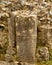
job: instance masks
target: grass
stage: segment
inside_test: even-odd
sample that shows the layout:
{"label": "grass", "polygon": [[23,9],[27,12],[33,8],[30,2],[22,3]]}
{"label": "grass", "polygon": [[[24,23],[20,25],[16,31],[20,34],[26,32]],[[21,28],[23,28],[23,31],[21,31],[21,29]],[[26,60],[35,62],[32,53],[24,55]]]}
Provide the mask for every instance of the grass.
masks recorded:
{"label": "grass", "polygon": [[37,62],[36,65],[52,65],[52,60],[47,61]]}

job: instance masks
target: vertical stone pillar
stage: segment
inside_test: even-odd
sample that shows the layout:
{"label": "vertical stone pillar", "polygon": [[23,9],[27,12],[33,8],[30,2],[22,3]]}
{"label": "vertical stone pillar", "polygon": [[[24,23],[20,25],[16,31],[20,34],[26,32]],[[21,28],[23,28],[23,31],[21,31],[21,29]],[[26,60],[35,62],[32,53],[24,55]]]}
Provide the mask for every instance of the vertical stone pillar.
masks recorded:
{"label": "vertical stone pillar", "polygon": [[11,12],[9,16],[11,17],[8,17],[8,29],[9,33],[8,34],[9,40],[9,44],[5,57],[6,57],[6,61],[10,61],[10,62],[14,61],[12,54],[14,54],[15,53],[13,47],[14,49],[15,41],[15,25],[14,16]]}
{"label": "vertical stone pillar", "polygon": [[17,51],[18,61],[24,62],[28,62],[29,64],[30,65],[30,64],[35,62],[35,55],[36,49],[37,35],[37,19],[36,15],[28,14],[23,15],[23,13],[19,14],[21,15],[17,15],[15,19],[16,23],[16,43]]}
{"label": "vertical stone pillar", "polygon": [[14,47],[15,41],[15,25],[14,16],[11,12],[10,15],[10,17],[8,19],[8,24],[9,36],[9,46]]}

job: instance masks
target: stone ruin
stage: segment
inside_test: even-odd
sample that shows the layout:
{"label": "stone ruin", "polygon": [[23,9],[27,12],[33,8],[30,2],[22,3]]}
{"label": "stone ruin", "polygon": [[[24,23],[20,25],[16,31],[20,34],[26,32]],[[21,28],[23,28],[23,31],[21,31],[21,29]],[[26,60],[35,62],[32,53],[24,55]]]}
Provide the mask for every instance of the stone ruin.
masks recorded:
{"label": "stone ruin", "polygon": [[[52,1],[50,0],[51,1],[47,0],[49,1],[44,0],[40,1],[42,0],[5,0],[7,1],[3,0],[2,2],[1,0],[0,7],[0,53],[1,51],[0,56],[1,56],[3,55],[1,54],[5,54],[3,56],[4,56],[4,60],[2,58],[2,56],[1,58],[1,61],[4,61],[9,62],[9,64],[7,65],[10,65],[11,62],[16,62],[16,61],[18,62],[13,64],[20,65],[21,62],[21,65],[35,65],[35,62],[40,61],[45,61],[49,60],[50,56],[49,53],[51,49],[52,51],[52,3],[51,5]],[[1,64],[2,62],[0,62],[0,63]],[[4,63],[5,65],[5,62]]]}

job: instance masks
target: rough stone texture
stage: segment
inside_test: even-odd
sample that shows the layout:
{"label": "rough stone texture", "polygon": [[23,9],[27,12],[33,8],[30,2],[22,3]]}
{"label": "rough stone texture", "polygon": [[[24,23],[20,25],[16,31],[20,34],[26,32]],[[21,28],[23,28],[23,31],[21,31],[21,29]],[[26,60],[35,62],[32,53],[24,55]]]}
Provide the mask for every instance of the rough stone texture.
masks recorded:
{"label": "rough stone texture", "polygon": [[11,63],[3,61],[0,61],[0,65],[18,65],[18,62],[11,62]]}
{"label": "rough stone texture", "polygon": [[[35,45],[33,42],[31,43],[32,40],[33,40],[32,37],[36,38],[36,36],[32,36],[32,34],[34,34],[35,35],[35,33],[37,32],[37,29],[35,33],[32,33],[33,32],[33,29],[32,28],[33,28],[33,26],[31,27],[31,24],[33,24],[34,25],[34,23],[31,21],[35,19],[34,16],[35,16],[34,14],[36,14],[37,15],[37,20],[38,20],[38,35],[37,38],[39,38],[37,40],[38,43],[37,43],[37,47],[43,47],[40,50],[45,46],[46,47],[47,47],[50,53],[50,49],[52,49],[52,0],[2,0],[2,1],[0,0],[0,58],[2,60],[4,59],[3,56],[5,56],[3,53],[6,53],[6,56],[7,58],[6,58],[7,61],[14,61],[14,58],[13,57],[16,56],[16,51],[15,50],[16,50],[16,47],[17,47],[17,52],[18,52],[18,48],[20,47],[16,44],[16,41],[18,43],[18,41],[17,40],[20,40],[19,42],[22,43],[24,45],[25,44],[25,47],[22,47],[22,49],[19,50],[23,50],[24,49],[25,54],[24,55],[21,53],[24,56],[26,55],[27,57],[24,58],[27,58],[29,56],[30,58],[28,58],[28,60],[31,58],[30,56],[35,56],[32,54],[35,53],[35,51],[34,52],[32,50],[33,49],[31,45],[33,43]],[[7,46],[6,45],[4,45],[6,43],[6,39],[5,39],[6,36],[8,38],[8,35],[9,35],[9,48],[7,43]],[[10,14],[10,18],[8,18],[8,22],[6,24],[4,23],[5,21],[2,20],[5,20],[8,17],[8,14]],[[25,65],[31,65],[32,63],[27,63],[27,62],[24,62],[24,63],[22,61],[23,65],[25,64]],[[16,30],[17,30],[17,28],[18,28],[19,30],[18,30],[18,35],[16,35],[17,33],[16,33],[17,32]],[[43,50],[43,53],[45,52],[46,55],[46,53],[45,50]],[[19,22],[19,23],[17,22],[18,20],[21,21],[21,22]],[[15,25],[17,25],[18,27],[15,28]],[[24,42],[24,39],[26,41],[25,43],[23,43]],[[8,47],[8,50],[6,51],[7,48],[6,47]],[[44,56],[44,59],[46,58],[46,56]],[[19,11],[19,10],[23,10],[23,11]],[[30,21],[28,21],[28,22],[26,20],[30,20]],[[22,42],[21,42],[21,38],[22,38]],[[9,30],[9,33],[8,33],[8,30]],[[3,52],[3,51],[6,51],[6,52]],[[52,51],[51,51],[51,54],[52,54]],[[17,40],[15,39],[18,38]],[[26,42],[28,43],[27,45]],[[3,12],[5,12],[4,14]],[[7,24],[8,26],[6,26]],[[21,29],[19,29],[21,27]],[[19,31],[21,32],[19,33]],[[28,42],[30,42],[29,44]],[[28,49],[28,51],[26,49]],[[14,53],[13,51],[15,51]],[[33,52],[31,53],[31,51]],[[17,54],[17,56],[19,55]],[[19,58],[18,56],[17,58]],[[33,17],[32,14],[33,14]],[[2,14],[2,17],[1,17]],[[25,21],[25,24],[24,21]],[[26,49],[23,48],[26,48]],[[23,52],[23,51],[20,51]],[[30,11],[28,12],[28,11]],[[7,14],[7,13],[9,13]],[[27,13],[29,13],[27,14]],[[13,14],[15,14],[13,15]],[[31,15],[29,16],[29,15]],[[3,17],[3,16],[5,16]],[[16,17],[16,16],[18,16]],[[31,18],[29,19],[29,18]],[[35,27],[36,28],[36,26]],[[26,30],[26,29],[28,29]],[[14,32],[15,31],[15,33]],[[7,33],[5,34],[5,33]],[[18,36],[16,37],[16,36]],[[20,37],[20,39],[19,38]],[[31,39],[29,40],[29,39]],[[1,43],[1,42],[3,42]],[[22,45],[20,44],[20,45]],[[26,47],[27,46],[27,48]],[[33,47],[35,47],[33,46]],[[15,48],[15,50],[14,49]],[[30,50],[29,49],[30,48]],[[3,49],[1,50],[1,49]],[[28,52],[28,51],[30,51]],[[28,54],[30,54],[28,55]],[[51,56],[52,57],[52,55]],[[48,60],[46,59],[46,60]],[[24,12],[23,11],[24,11]],[[18,12],[18,13],[17,13]],[[3,13],[3,14],[2,13]],[[6,16],[7,16],[7,17]],[[5,17],[6,17],[6,18]],[[23,22],[23,23],[22,22]],[[27,22],[27,23],[26,22]],[[18,23],[18,24],[17,23]],[[28,23],[28,24],[27,24]],[[18,26],[19,25],[19,26]],[[7,29],[6,29],[7,28]],[[35,30],[35,29],[34,29]],[[18,35],[19,35],[19,36]],[[28,38],[28,39],[27,39]],[[4,46],[3,46],[4,45]],[[17,46],[16,46],[17,45]],[[2,47],[1,46],[2,46]],[[20,52],[19,52],[20,53]],[[26,52],[27,52],[27,53]],[[29,52],[30,52],[30,53]],[[1,53],[2,53],[2,54]],[[41,55],[40,55],[41,56]],[[1,58],[2,58],[2,59]]]}
{"label": "rough stone texture", "polygon": [[36,49],[37,37],[37,24],[36,15],[34,14],[35,15],[30,14],[29,16],[29,12],[28,14],[26,10],[26,13],[22,12],[24,13],[20,13],[19,17],[18,14],[15,20],[16,22],[16,40],[17,54],[19,62],[20,61],[22,61],[25,62],[23,61],[28,62],[34,62],[35,60],[35,53]]}
{"label": "rough stone texture", "polygon": [[16,29],[15,31],[15,19],[14,21],[15,18],[13,14],[11,12],[9,16],[10,16],[8,19],[8,25],[9,35],[8,33],[9,40],[9,44],[8,48],[6,52],[5,59],[6,57],[6,61],[10,62],[8,61],[14,61],[13,55],[14,55],[16,51],[14,50],[16,42],[15,41],[16,37],[15,39],[16,34],[15,36],[16,31],[15,33]]}
{"label": "rough stone texture", "polygon": [[[52,38],[51,32],[52,28],[52,15],[50,14],[52,6],[51,3],[48,3],[47,7],[46,5],[42,8],[40,8],[40,12],[38,14],[38,22],[39,20],[38,27],[38,43],[42,45],[42,46],[46,46],[50,48],[51,50],[52,48],[52,42],[51,44]],[[48,8],[45,8],[46,7]]]}
{"label": "rough stone texture", "polygon": [[[48,25],[43,25],[40,29],[39,27],[38,38],[38,43],[42,43],[39,45],[46,46],[51,49],[52,49],[52,25],[51,27],[48,23]],[[43,28],[42,29],[42,27],[43,27]],[[44,40],[44,41],[43,42],[43,40]]]}
{"label": "rough stone texture", "polygon": [[16,62],[10,62],[0,61],[0,65],[34,65],[36,64],[32,64],[25,62],[20,62],[14,61]]}
{"label": "rough stone texture", "polygon": [[47,47],[40,47],[42,48],[38,48],[37,53],[37,61],[43,61],[41,60],[45,61],[49,60],[49,51]]}
{"label": "rough stone texture", "polygon": [[35,65],[35,63],[33,63],[21,62],[21,65]]}
{"label": "rough stone texture", "polygon": [[14,47],[15,41],[15,24],[14,17],[12,13],[10,13],[10,17],[8,19],[8,24],[9,36],[9,46]]}
{"label": "rough stone texture", "polygon": [[6,53],[6,52],[8,45],[9,42],[8,37],[8,22],[7,20],[8,16],[7,18],[6,13],[0,13],[0,60],[2,60],[1,54],[2,55],[3,55],[4,60],[5,60],[4,56]]}

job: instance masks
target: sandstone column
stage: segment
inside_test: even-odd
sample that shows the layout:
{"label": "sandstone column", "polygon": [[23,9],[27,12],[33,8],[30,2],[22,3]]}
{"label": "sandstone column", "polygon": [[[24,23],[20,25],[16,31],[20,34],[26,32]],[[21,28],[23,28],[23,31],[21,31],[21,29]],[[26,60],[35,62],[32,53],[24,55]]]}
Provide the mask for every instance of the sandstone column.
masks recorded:
{"label": "sandstone column", "polygon": [[[36,21],[37,18],[35,14],[34,15],[30,14],[26,14],[28,13],[24,14],[24,13],[25,12],[21,13],[20,14],[16,16],[15,20],[16,24],[16,43],[17,51],[18,61],[24,62],[28,62],[29,64],[28,65],[32,64],[30,63],[35,63],[35,53],[36,49],[37,35],[37,19]],[[26,65],[26,64],[25,63],[25,65]]]}

